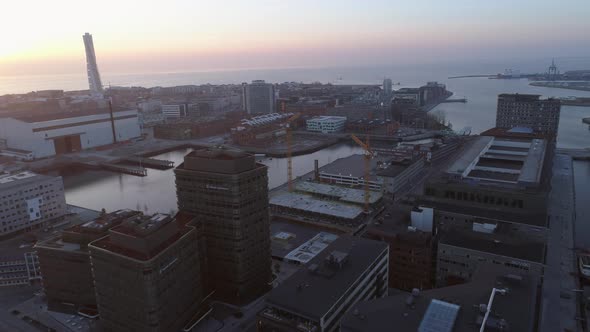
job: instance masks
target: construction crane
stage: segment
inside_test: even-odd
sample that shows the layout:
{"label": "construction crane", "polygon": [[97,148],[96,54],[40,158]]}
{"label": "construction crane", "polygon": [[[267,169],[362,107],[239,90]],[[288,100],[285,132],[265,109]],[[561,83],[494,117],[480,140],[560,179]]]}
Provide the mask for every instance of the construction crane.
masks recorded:
{"label": "construction crane", "polygon": [[370,146],[369,135],[367,135],[366,142],[364,142],[355,135],[351,133],[351,137],[357,144],[363,148],[364,152],[364,159],[365,163],[364,168],[364,201],[365,205],[364,207],[365,213],[369,213],[370,197],[370,182],[371,160],[375,155]]}
{"label": "construction crane", "polygon": [[293,187],[292,160],[292,130],[291,123],[297,120],[302,114],[301,113],[297,113],[290,117],[286,122],[286,134],[287,152],[288,174],[288,188],[289,192],[292,192],[294,188]]}

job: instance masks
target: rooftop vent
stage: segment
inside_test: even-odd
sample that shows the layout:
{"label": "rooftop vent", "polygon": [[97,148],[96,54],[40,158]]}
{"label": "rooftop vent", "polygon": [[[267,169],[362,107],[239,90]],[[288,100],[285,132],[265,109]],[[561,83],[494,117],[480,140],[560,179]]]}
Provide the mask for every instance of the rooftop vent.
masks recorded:
{"label": "rooftop vent", "polygon": [[337,269],[341,269],[346,263],[348,260],[349,254],[341,251],[332,251],[325,259],[325,264],[330,267]]}

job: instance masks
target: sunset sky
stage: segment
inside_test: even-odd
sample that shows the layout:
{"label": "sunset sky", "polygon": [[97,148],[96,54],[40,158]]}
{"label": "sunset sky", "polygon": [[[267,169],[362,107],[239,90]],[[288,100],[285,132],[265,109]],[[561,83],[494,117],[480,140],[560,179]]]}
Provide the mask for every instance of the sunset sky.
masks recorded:
{"label": "sunset sky", "polygon": [[104,72],[164,72],[168,71],[366,65],[405,61],[414,63],[459,60],[573,56],[590,56],[590,0],[419,0],[415,1],[379,0],[226,0],[222,1],[178,0],[161,1],[109,0],[95,1],[55,0],[51,1],[3,0],[0,24],[0,75],[80,73],[85,64],[82,34],[89,32],[93,35],[100,69]]}

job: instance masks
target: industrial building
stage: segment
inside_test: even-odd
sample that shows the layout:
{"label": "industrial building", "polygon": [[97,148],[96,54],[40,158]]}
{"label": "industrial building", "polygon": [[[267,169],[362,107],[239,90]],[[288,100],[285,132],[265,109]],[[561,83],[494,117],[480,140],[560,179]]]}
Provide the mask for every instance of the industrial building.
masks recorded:
{"label": "industrial building", "polygon": [[438,243],[436,271],[436,283],[437,287],[462,283],[472,279],[477,268],[486,262],[504,267],[512,273],[525,272],[540,281],[543,274],[546,251],[546,243],[517,232],[512,232],[511,228],[500,225],[492,229],[488,229],[483,225],[478,229],[471,231],[464,231],[456,229],[443,233]]}
{"label": "industrial building", "polygon": [[270,233],[268,203],[268,187],[267,166],[255,162],[255,156],[239,151],[222,148],[212,148],[193,151],[185,157],[184,162],[175,169],[177,193],[179,211],[196,216],[203,229],[204,239],[206,245],[207,271],[206,275],[208,282],[218,295],[231,302],[243,302],[254,298],[266,291],[271,280],[271,264]]}
{"label": "industrial building", "polygon": [[434,331],[443,332],[512,331],[527,332],[535,331],[538,311],[538,280],[523,272],[515,273],[496,266],[485,265],[477,271],[477,276],[469,283],[424,291],[416,290],[394,294],[380,299],[357,303],[343,317],[340,331],[346,332]]}
{"label": "industrial building", "polygon": [[43,275],[43,287],[50,311],[51,310],[76,312],[82,308],[92,308],[97,306],[88,243],[108,235],[108,230],[131,218],[138,216],[141,212],[129,210],[119,210],[114,212],[102,214],[94,220],[67,228],[61,234],[38,243],[35,246],[39,259],[41,271]]}
{"label": "industrial building", "polygon": [[[386,156],[378,156],[371,159],[371,165],[370,177],[368,182],[371,190],[378,191],[385,193],[394,194],[406,185],[423,169],[424,163],[424,159],[420,158],[418,160],[399,163],[393,162],[394,157]],[[357,154],[345,158],[341,158],[319,169],[319,178],[321,182],[336,184],[358,188],[362,188],[365,183],[365,163],[363,155]]]}
{"label": "industrial building", "polygon": [[0,119],[0,139],[4,140],[7,147],[31,152],[34,158],[43,158],[61,154],[69,153],[129,140],[141,136],[138,120],[138,110],[121,110],[111,113],[107,110],[98,108],[93,110],[83,111],[65,111],[42,114],[15,114]]}
{"label": "industrial building", "polygon": [[[300,219],[311,222],[339,225],[347,227],[357,227],[364,222],[366,215],[364,212],[365,194],[364,190],[320,183],[308,182],[298,182],[292,192],[286,191],[279,191],[272,194],[269,203],[271,212],[275,215],[287,216]],[[371,210],[377,210],[382,204],[382,199],[383,195],[377,191],[371,191],[369,194],[369,205]]]}
{"label": "industrial building", "polygon": [[[231,138],[233,142],[239,145],[250,145],[260,143],[266,143],[271,142],[282,136],[286,135],[286,128],[285,124],[288,119],[294,115],[294,113],[272,113],[268,114],[259,115],[244,119],[241,120],[239,124],[231,129]],[[294,122],[290,125],[293,126]]]}
{"label": "industrial building", "polygon": [[480,136],[466,145],[462,153],[441,176],[434,177],[425,183],[424,194],[418,201],[423,206],[434,209],[434,221],[439,233],[436,282],[439,286],[453,284],[470,280],[478,265],[487,262],[525,271],[537,277],[542,276],[547,240],[547,192],[552,152],[552,145],[543,140],[534,138]]}
{"label": "industrial building", "polygon": [[62,218],[67,212],[64,190],[63,181],[61,177],[55,177],[37,174],[27,171],[21,173],[4,175],[0,175],[0,237],[9,236],[21,232],[25,232],[45,225],[52,221]]}
{"label": "industrial building", "polygon": [[525,127],[544,134],[550,135],[555,138],[558,132],[561,106],[560,100],[555,98],[541,99],[540,95],[518,94],[499,94],[498,101],[496,119],[496,127],[510,129],[516,127]]}
{"label": "industrial building", "polygon": [[90,253],[101,327],[105,331],[150,331],[154,332],[179,331],[191,320],[203,298],[200,279],[199,256],[196,229],[164,214],[156,214],[152,216],[136,216],[109,230],[108,235],[92,242],[88,246]]}
{"label": "industrial building", "polygon": [[254,80],[251,84],[245,83],[242,84],[243,101],[243,110],[252,115],[276,113],[276,94],[273,84],[267,83],[263,80]]}
{"label": "industrial building", "polygon": [[272,290],[266,298],[266,304],[264,309],[258,313],[257,331],[296,331],[309,332],[338,331],[340,327],[340,319],[352,306],[359,302],[383,297],[387,295],[389,250],[385,243],[349,236],[342,236],[333,242],[319,254],[306,264],[306,268],[299,270],[288,279]]}
{"label": "industrial building", "polygon": [[319,116],[313,118],[306,121],[307,129],[308,131],[326,133],[333,133],[340,132],[344,129],[346,124],[347,118],[342,116]]}

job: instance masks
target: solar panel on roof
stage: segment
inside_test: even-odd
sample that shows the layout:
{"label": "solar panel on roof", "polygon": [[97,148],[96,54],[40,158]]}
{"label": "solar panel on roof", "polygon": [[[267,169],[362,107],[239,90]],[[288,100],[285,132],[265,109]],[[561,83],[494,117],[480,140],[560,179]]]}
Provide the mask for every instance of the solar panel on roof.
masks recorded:
{"label": "solar panel on roof", "polygon": [[460,308],[458,305],[434,299],[430,303],[423,317],[417,332],[450,332],[453,330],[454,324]]}

